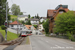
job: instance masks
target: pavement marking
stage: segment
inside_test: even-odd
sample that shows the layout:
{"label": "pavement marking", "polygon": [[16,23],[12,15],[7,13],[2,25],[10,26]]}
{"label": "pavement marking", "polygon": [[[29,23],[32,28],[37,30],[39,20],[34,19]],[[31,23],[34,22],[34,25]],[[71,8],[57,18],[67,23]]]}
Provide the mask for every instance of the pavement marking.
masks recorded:
{"label": "pavement marking", "polygon": [[61,47],[57,45],[56,45],[54,46]]}

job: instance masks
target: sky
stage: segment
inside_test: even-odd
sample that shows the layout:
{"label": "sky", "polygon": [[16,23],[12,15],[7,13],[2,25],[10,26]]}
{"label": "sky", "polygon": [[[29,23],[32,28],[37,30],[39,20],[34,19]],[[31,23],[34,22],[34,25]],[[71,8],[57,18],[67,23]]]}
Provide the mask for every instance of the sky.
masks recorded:
{"label": "sky", "polygon": [[[15,4],[20,6],[21,13],[22,12],[27,12],[23,14],[25,15],[30,14],[32,16],[34,16],[38,14],[40,17],[46,17],[47,15],[47,10],[50,9],[55,9],[58,5],[62,4],[63,5],[68,5],[68,9],[71,10],[75,11],[75,5],[74,7],[75,3],[75,0],[7,0],[8,2],[9,8],[11,8],[12,4]],[[11,11],[11,10],[10,9],[10,11]]]}

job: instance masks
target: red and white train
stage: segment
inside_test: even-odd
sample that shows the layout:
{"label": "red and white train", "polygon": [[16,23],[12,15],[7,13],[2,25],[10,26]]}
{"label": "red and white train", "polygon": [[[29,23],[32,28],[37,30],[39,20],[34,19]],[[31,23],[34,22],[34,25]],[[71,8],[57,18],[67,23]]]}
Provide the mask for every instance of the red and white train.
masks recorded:
{"label": "red and white train", "polygon": [[31,34],[32,32],[31,31],[29,32],[25,31],[21,31],[20,35],[21,37],[25,37],[33,34]]}

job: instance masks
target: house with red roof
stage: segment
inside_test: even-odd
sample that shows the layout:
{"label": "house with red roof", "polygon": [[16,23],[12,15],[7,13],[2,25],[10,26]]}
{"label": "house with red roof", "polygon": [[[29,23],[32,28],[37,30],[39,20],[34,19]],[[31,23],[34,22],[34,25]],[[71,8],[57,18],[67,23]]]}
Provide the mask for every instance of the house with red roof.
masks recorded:
{"label": "house with red roof", "polygon": [[23,27],[23,24],[19,23],[21,22],[15,21],[9,24],[9,28],[13,29],[17,29],[17,27],[20,31],[21,30],[25,27]]}
{"label": "house with red roof", "polygon": [[56,19],[58,14],[60,14],[65,13],[69,11],[68,6],[69,5],[60,5],[62,4],[58,5],[55,9],[56,10],[50,10],[52,9],[47,10],[47,17],[49,20],[49,32],[52,33],[53,33],[53,28],[55,24],[54,25],[55,19]]}

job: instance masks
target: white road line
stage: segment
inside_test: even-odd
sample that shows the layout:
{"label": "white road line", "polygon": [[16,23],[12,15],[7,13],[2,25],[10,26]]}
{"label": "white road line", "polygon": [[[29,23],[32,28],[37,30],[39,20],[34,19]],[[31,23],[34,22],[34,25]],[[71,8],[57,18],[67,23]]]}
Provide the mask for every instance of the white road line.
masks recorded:
{"label": "white road line", "polygon": [[55,45],[56,47],[60,47],[61,46]]}

